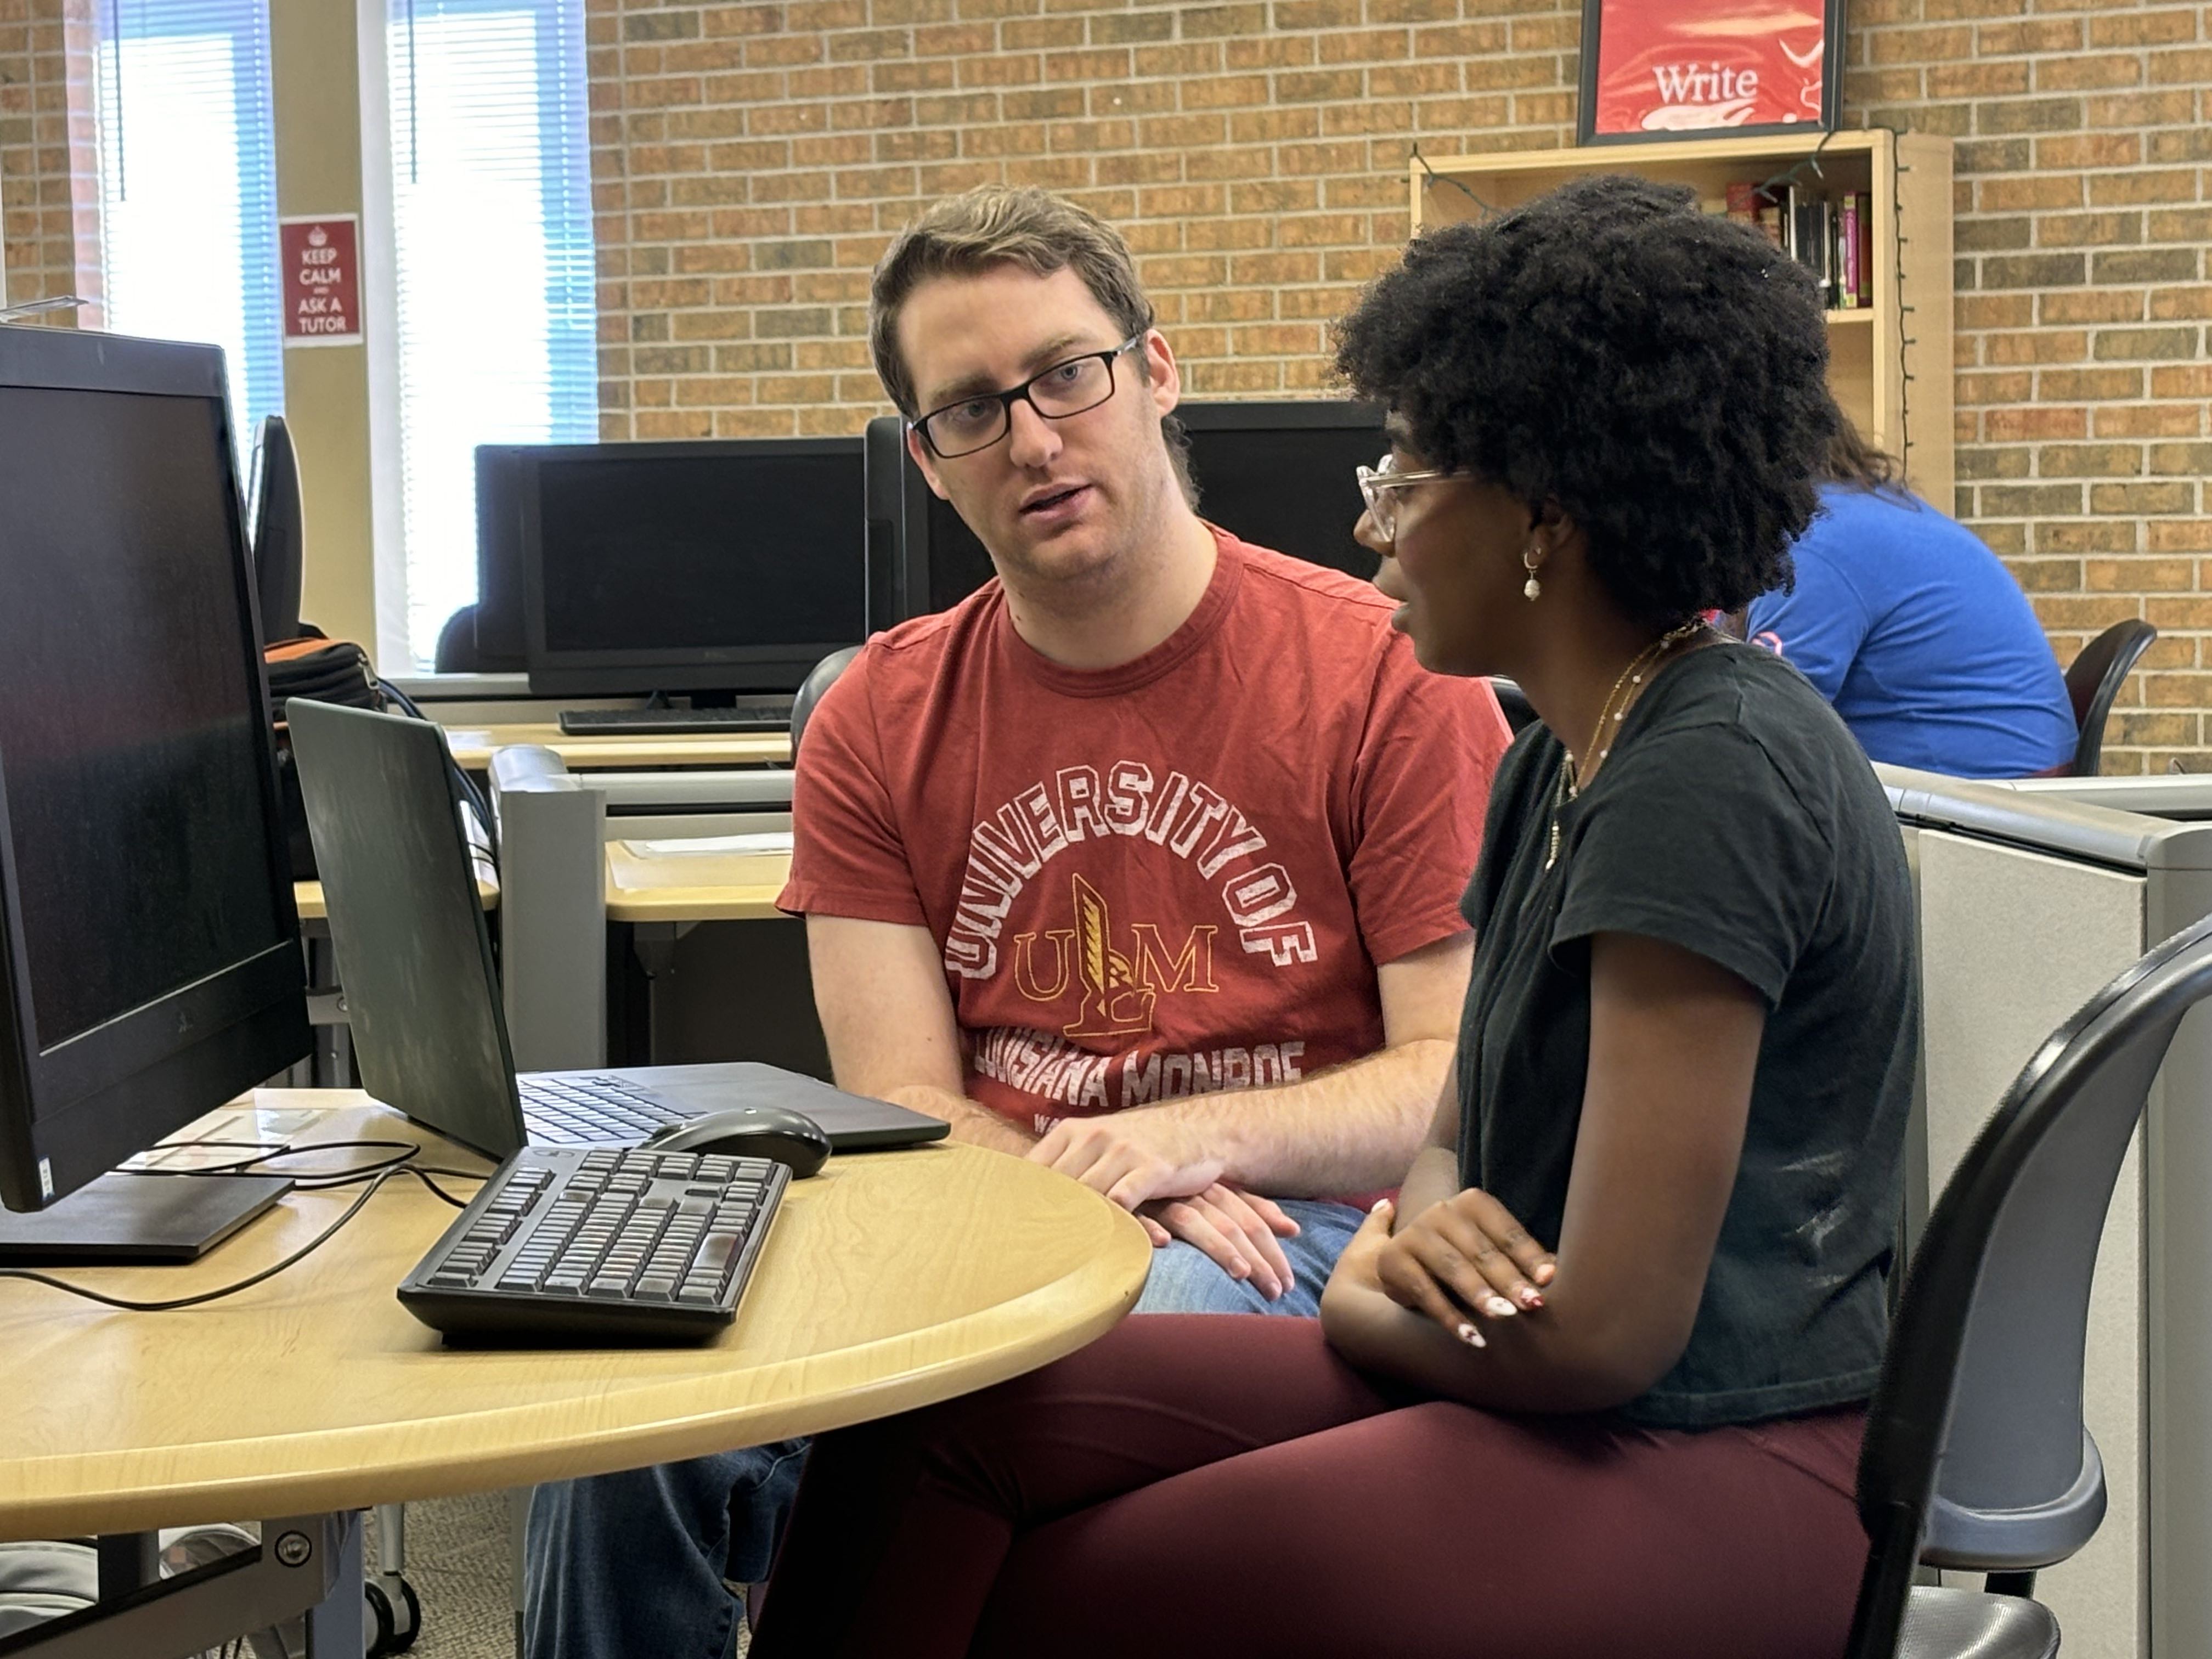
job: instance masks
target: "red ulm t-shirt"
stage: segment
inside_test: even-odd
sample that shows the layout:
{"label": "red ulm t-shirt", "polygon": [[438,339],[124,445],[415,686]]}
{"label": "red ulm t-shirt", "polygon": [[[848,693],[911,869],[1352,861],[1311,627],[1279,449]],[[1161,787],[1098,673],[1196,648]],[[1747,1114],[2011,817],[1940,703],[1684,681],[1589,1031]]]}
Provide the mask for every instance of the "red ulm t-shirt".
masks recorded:
{"label": "red ulm t-shirt", "polygon": [[1071,672],[1041,657],[1015,633],[996,581],[955,608],[878,635],[810,717],[795,782],[793,859],[782,908],[925,927],[939,945],[963,1037],[969,1096],[1034,1133],[1054,1121],[1218,1090],[1291,1083],[1382,1046],[1376,967],[1463,929],[1456,902],[1477,852],[1489,781],[1509,733],[1486,684],[1425,675],[1388,623],[1391,603],[1364,583],[1218,535],[1220,555],[1210,587],[1184,626],[1143,658],[1105,672]]}

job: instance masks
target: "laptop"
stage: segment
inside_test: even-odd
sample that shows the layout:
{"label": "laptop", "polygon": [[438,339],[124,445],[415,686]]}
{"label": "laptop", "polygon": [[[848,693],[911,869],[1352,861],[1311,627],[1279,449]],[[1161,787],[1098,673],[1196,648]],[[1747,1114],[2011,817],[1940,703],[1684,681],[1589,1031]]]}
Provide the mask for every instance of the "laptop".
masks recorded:
{"label": "laptop", "polygon": [[768,1105],[793,1109],[817,1121],[838,1152],[907,1146],[945,1137],[946,1122],[763,1064],[741,1062],[517,1074],[501,1007],[500,987],[442,731],[428,722],[295,698],[285,706],[294,759],[318,862],[360,1081],[369,1094],[437,1133],[502,1159],[525,1146],[633,1145],[658,1128],[720,1109]]}

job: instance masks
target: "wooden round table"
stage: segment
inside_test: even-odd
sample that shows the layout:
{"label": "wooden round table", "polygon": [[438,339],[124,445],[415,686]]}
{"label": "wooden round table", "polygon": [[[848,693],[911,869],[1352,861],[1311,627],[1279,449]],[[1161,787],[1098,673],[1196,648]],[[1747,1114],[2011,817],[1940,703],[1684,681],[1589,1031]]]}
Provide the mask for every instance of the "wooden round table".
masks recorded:
{"label": "wooden round table", "polygon": [[[392,1288],[456,1213],[408,1178],[389,1182],[328,1245],[276,1278],[225,1301],[161,1315],[112,1311],[24,1281],[0,1280],[0,1540],[47,1537],[373,1506],[635,1467],[830,1429],[936,1401],[1020,1374],[1083,1346],[1119,1322],[1140,1291],[1152,1250],[1135,1219],[1075,1182],[1010,1157],[960,1146],[836,1158],[820,1176],[790,1188],[732,1328],[701,1348],[448,1351],[395,1301]],[[152,1299],[229,1283],[296,1249],[337,1216],[351,1192],[294,1195],[191,1267],[54,1270],[109,1292]],[[290,1137],[296,1143],[358,1137],[416,1139],[435,1150],[430,1164],[480,1170],[485,1163],[348,1091],[266,1091],[255,1097],[264,1112],[345,1103]]]}

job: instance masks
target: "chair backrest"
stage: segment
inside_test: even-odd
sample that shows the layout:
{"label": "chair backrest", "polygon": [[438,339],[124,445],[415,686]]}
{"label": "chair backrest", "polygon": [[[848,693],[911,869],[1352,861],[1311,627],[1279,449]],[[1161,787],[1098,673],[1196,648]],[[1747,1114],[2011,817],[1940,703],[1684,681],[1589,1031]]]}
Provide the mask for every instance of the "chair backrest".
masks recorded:
{"label": "chair backrest", "polygon": [[257,595],[264,644],[300,637],[304,555],[304,509],[295,451],[283,415],[265,416],[258,440],[255,463],[253,541]]}
{"label": "chair backrest", "polygon": [[2068,1558],[2093,1534],[2106,1509],[2102,1466],[2082,1421],[2082,1381],[2090,1278],[2118,1172],[2150,1087],[2183,1016],[2212,992],[2212,917],[2160,945],[2087,1002],[2029,1060],[1951,1176],[1930,1217],[1909,1271],[1869,1419],[1858,1476],[1858,1510],[1872,1546],[1861,1589],[1850,1654],[1890,1656],[1915,1566],[1921,1562],[1990,1571],[2033,1569]]}
{"label": "chair backrest", "polygon": [[2097,776],[2100,769],[2103,732],[2111,708],[2125,678],[2157,635],[2156,627],[2137,618],[2116,623],[2088,643],[2065,672],[2065,683],[2079,733],[2073,774],[2078,776]]}
{"label": "chair backrest", "polygon": [[434,651],[434,672],[441,673],[477,672],[481,665],[476,630],[477,606],[470,603],[457,609],[441,627]]}
{"label": "chair backrest", "polygon": [[809,673],[794,696],[790,725],[790,748],[795,760],[805,726],[816,704],[833,683],[858,656],[863,647],[857,646],[841,648],[821,659]]}
{"label": "chair backrest", "polygon": [[1537,719],[1534,708],[1516,682],[1503,677],[1490,677],[1489,683],[1512,732],[1516,734]]}

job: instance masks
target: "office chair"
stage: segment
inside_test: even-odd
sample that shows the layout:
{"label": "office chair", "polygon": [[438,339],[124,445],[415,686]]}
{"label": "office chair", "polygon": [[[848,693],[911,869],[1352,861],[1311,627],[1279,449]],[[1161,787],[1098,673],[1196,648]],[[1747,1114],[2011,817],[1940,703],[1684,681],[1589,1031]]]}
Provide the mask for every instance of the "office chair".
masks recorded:
{"label": "office chair", "polygon": [[96,1547],[88,1540],[39,1540],[0,1543],[0,1641],[40,1624],[95,1605],[99,1594],[99,1572]]}
{"label": "office chair", "polygon": [[2079,733],[2072,775],[2092,777],[2099,774],[2104,726],[2121,684],[2158,634],[2154,626],[2139,619],[2130,619],[2113,624],[2088,643],[2065,671],[2064,680]]}
{"label": "office chair", "polygon": [[[2051,1659],[2060,1645],[2057,1620],[2031,1596],[2035,1571],[2073,1556],[2095,1532],[2106,1509],[2103,1463],[2081,1419],[2086,1327],[2092,1271],[2118,1172],[2151,1085],[2184,1015],[2212,993],[2212,917],[2154,949],[2082,1006],[2031,1058],[1944,1187],[1911,1262],[1869,1418],[1857,1479],[1857,1510],[1870,1542],[1847,1654],[1855,1659]],[[1914,1585],[1921,1564],[1987,1574],[1984,1589]]]}
{"label": "office chair", "polygon": [[862,647],[854,646],[842,648],[822,659],[809,673],[794,696],[790,725],[790,750],[795,759],[805,726],[820,697],[860,653]]}
{"label": "office chair", "polygon": [[284,416],[271,413],[263,421],[255,456],[254,514],[252,544],[259,613],[264,645],[300,638],[304,555],[304,509],[295,450]]}
{"label": "office chair", "polygon": [[1528,726],[1536,721],[1536,714],[1526,696],[1514,680],[1493,675],[1489,679],[1489,684],[1506,719],[1510,731],[1516,735]]}
{"label": "office chair", "polygon": [[433,669],[437,673],[474,672],[480,669],[480,655],[476,628],[478,605],[471,603],[456,609],[442,625],[434,647]]}

